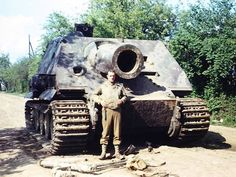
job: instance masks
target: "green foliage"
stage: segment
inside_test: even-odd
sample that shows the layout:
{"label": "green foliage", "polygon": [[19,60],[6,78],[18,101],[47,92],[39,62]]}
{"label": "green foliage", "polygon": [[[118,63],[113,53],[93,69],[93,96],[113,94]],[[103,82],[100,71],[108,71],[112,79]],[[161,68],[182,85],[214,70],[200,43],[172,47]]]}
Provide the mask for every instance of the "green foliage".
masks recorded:
{"label": "green foliage", "polygon": [[55,13],[50,14],[44,26],[45,32],[42,36],[41,42],[41,46],[40,47],[36,53],[41,53],[40,55],[35,55],[31,58],[30,59],[26,57],[20,60],[12,65],[10,64],[8,55],[2,54],[0,56],[0,79],[4,80],[5,83],[6,81],[8,91],[13,92],[24,93],[28,91],[29,81],[32,77],[33,75],[37,73],[38,67],[42,57],[42,51],[46,48],[48,42],[55,38],[66,35],[68,33],[72,31],[73,31],[73,26],[69,18],[65,17],[65,16],[58,12],[53,12]]}
{"label": "green foliage", "polygon": [[0,53],[0,81],[4,79],[2,78],[4,78],[6,69],[8,69],[11,65],[9,58],[9,55],[8,54]]}
{"label": "green foliage", "polygon": [[30,61],[28,67],[29,65],[28,74],[28,79],[29,81],[32,77],[32,76],[36,74],[41,60],[41,56],[39,55],[35,55]]}
{"label": "green foliage", "polygon": [[218,97],[213,97],[208,100],[208,104],[209,108],[212,113],[211,120],[213,124],[223,125],[227,126],[236,127],[236,97],[228,97],[222,94]]}
{"label": "green foliage", "polygon": [[211,2],[208,6],[204,6],[199,3],[191,7],[190,10],[181,14],[178,29],[170,43],[170,48],[172,52],[186,72],[190,80],[193,84],[196,93],[208,98],[219,95],[220,93],[231,94],[227,88],[229,87],[227,80],[229,73],[234,63],[236,63],[236,57],[235,53],[236,49],[236,35],[235,31],[236,27],[236,11],[233,0],[211,0]]}
{"label": "green foliage", "polygon": [[164,1],[142,0],[123,0],[119,1],[107,0],[92,0],[90,6],[89,10],[87,14],[83,16],[83,20],[90,24],[94,25],[95,29],[94,34],[99,37],[112,37],[144,39],[163,39],[166,37],[170,36],[173,29],[175,25],[176,16],[172,12],[170,8],[165,5]]}
{"label": "green foliage", "polygon": [[44,25],[44,27],[45,33],[42,35],[41,40],[41,50],[44,51],[47,45],[51,40],[65,35],[73,31],[74,24],[73,24],[71,19],[68,17],[67,17],[60,12],[54,12],[49,15],[47,20]]}
{"label": "green foliage", "polygon": [[28,74],[29,66],[28,68],[29,63],[29,59],[28,58],[24,58],[22,59],[16,63],[14,63],[11,67],[7,69],[6,74],[7,72],[5,79],[7,81],[8,89],[9,92],[18,92],[23,93],[21,92],[26,92],[28,85]]}
{"label": "green foliage", "polygon": [[9,55],[8,54],[0,53],[0,70],[9,68],[11,64],[9,60]]}
{"label": "green foliage", "polygon": [[36,55],[31,59],[27,58],[22,58],[22,59],[6,68],[4,71],[3,79],[7,86],[7,91],[9,92],[13,92],[24,93],[28,91],[28,86],[29,81],[32,77],[37,71],[39,62],[40,62],[40,57]]}

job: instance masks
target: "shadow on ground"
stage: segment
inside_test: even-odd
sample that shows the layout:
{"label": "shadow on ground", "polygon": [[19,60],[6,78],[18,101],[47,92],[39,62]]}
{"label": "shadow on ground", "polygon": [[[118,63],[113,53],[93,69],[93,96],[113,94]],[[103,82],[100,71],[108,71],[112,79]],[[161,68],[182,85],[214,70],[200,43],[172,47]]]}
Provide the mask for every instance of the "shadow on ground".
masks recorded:
{"label": "shadow on ground", "polygon": [[225,136],[224,138],[221,134],[215,132],[209,131],[205,136],[205,137],[200,140],[199,140],[195,142],[190,143],[189,146],[192,147],[192,146],[196,147],[196,146],[198,147],[202,147],[208,149],[227,149],[231,148],[231,145],[227,143],[226,142]]}
{"label": "shadow on ground", "polygon": [[130,144],[134,145],[139,150],[147,148],[151,146],[153,148],[157,148],[163,145],[172,146],[182,148],[187,148],[200,147],[213,150],[216,149],[227,149],[231,148],[231,144],[226,143],[226,139],[220,134],[216,132],[209,131],[202,139],[195,141],[184,142],[178,141],[172,141],[165,136],[161,135],[144,135],[146,136],[139,135],[132,137],[128,139],[123,143],[123,147],[122,148],[124,152]]}
{"label": "shadow on ground", "polygon": [[[14,129],[6,129],[0,130],[0,172],[1,176],[18,173],[22,172],[16,168],[31,164],[35,164],[37,160],[44,158],[50,155],[47,151],[48,149],[43,146],[43,138],[37,138],[37,136],[30,133],[24,128]],[[138,153],[139,150],[151,148],[157,148],[164,145],[181,147],[188,148],[196,147],[200,147],[208,149],[227,149],[231,148],[231,145],[226,143],[226,139],[220,134],[215,132],[209,131],[204,138],[200,140],[186,144],[177,144],[167,140],[167,137],[160,134],[138,135],[123,138],[123,142],[120,150],[124,153],[131,144],[135,147],[135,151]],[[86,154],[99,155],[100,149],[99,141],[96,141],[95,145],[90,145],[87,152],[82,153],[82,154]],[[112,147],[110,144],[109,149],[110,152],[114,151],[113,145]],[[72,154],[70,155],[77,155],[81,154],[81,153]],[[109,143],[112,144],[112,142]]]}
{"label": "shadow on ground", "polygon": [[42,157],[46,157],[47,153],[44,151],[42,146],[40,142],[34,137],[24,128],[17,128],[19,129],[11,128],[7,128],[9,129],[4,129],[0,130],[0,174],[4,176],[5,175],[9,174],[20,173],[21,172],[17,170],[17,167],[20,167],[31,164]]}

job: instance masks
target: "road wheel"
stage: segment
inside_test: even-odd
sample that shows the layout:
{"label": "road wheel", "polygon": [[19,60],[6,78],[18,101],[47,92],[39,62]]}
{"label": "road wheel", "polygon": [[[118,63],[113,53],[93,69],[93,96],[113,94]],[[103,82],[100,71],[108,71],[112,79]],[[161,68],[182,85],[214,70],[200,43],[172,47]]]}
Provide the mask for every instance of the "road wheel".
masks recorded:
{"label": "road wheel", "polygon": [[54,136],[53,132],[54,134],[53,130],[54,131],[53,118],[54,117],[50,117],[50,124],[49,122],[50,128],[50,139],[52,140]]}
{"label": "road wheel", "polygon": [[34,130],[34,121],[32,113],[33,111],[31,110],[33,109],[28,106],[27,107],[27,102],[25,105],[25,124],[27,129],[30,130]]}
{"label": "road wheel", "polygon": [[43,135],[45,134],[44,121],[44,115],[41,111],[39,114],[40,131],[40,134]]}
{"label": "road wheel", "polygon": [[51,134],[50,133],[50,117],[48,113],[46,113],[44,119],[44,123],[45,133],[45,137],[46,139],[50,139]]}
{"label": "road wheel", "polygon": [[33,113],[34,125],[36,133],[37,131],[38,133],[40,129],[39,116],[39,111],[35,109],[34,108]]}

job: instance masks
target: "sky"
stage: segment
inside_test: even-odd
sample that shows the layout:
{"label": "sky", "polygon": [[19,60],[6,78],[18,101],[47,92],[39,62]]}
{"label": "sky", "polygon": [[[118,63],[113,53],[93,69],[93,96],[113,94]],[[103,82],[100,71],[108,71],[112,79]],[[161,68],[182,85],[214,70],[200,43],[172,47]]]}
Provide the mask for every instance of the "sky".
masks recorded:
{"label": "sky", "polygon": [[49,14],[55,11],[60,11],[64,14],[70,16],[75,16],[79,13],[84,13],[88,7],[89,0],[0,0],[0,53],[9,54],[10,61],[13,63],[25,56],[28,56],[28,38],[30,34],[31,43],[34,49],[38,46],[40,38],[43,33],[43,25],[47,19]]}
{"label": "sky", "polygon": [[[28,56],[28,39],[30,34],[31,44],[35,50],[39,44],[40,38],[43,33],[43,24],[46,22],[48,15],[56,11],[60,11],[67,16],[78,16],[84,13],[87,9],[89,4],[89,0],[0,0],[0,53],[9,54],[9,56],[11,63],[16,62],[23,57]],[[178,3],[184,7],[190,2],[194,2],[197,0],[168,0],[168,4],[175,7]]]}

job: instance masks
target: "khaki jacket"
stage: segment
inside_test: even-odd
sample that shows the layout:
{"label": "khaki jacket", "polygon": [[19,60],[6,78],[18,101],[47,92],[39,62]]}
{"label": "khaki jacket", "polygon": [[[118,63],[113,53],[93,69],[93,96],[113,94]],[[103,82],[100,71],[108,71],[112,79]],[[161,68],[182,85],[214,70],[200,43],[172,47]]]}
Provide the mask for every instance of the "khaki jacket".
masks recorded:
{"label": "khaki jacket", "polygon": [[120,105],[117,104],[118,100],[121,99],[122,103],[126,103],[125,102],[127,99],[123,85],[124,84],[116,83],[112,84],[108,81],[105,81],[94,93],[93,100],[99,104],[103,103],[101,102],[105,103],[105,108],[114,109],[112,110],[120,108]]}

